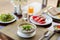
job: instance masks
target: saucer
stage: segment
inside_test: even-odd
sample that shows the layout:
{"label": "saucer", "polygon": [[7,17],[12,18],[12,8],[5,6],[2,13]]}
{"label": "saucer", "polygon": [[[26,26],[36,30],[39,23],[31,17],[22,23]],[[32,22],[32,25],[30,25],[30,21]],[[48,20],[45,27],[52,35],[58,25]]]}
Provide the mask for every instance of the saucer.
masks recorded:
{"label": "saucer", "polygon": [[31,34],[25,34],[21,32],[20,33],[18,29],[17,34],[17,35],[23,38],[29,38],[33,37],[36,33],[36,31],[35,31]]}

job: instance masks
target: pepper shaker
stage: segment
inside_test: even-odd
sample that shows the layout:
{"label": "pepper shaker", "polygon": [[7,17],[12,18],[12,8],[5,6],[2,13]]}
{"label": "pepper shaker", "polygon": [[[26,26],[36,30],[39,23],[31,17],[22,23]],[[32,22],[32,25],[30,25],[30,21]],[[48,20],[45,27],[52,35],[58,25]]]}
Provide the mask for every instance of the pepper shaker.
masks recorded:
{"label": "pepper shaker", "polygon": [[47,0],[42,0],[42,8],[45,8],[47,5]]}

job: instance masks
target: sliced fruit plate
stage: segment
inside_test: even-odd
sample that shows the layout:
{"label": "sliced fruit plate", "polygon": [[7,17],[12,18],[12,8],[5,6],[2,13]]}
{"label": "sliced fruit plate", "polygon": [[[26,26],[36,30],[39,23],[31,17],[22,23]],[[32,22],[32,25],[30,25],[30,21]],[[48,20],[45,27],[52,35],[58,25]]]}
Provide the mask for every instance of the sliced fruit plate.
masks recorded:
{"label": "sliced fruit plate", "polygon": [[52,23],[52,18],[49,16],[45,14],[43,15],[38,16],[34,15],[36,16],[31,16],[30,19],[31,22],[37,25],[47,25],[51,23]]}

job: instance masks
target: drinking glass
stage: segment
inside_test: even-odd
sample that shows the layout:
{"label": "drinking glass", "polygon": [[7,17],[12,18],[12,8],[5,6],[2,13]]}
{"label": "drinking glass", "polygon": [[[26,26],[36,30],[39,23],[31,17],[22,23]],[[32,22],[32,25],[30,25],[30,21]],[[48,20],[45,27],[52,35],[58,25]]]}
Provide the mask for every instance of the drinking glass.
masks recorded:
{"label": "drinking glass", "polygon": [[29,8],[28,6],[28,13],[29,15],[33,15],[34,11],[34,9],[31,5]]}
{"label": "drinking glass", "polygon": [[28,16],[27,11],[23,11],[22,13],[22,17],[26,22],[28,18]]}

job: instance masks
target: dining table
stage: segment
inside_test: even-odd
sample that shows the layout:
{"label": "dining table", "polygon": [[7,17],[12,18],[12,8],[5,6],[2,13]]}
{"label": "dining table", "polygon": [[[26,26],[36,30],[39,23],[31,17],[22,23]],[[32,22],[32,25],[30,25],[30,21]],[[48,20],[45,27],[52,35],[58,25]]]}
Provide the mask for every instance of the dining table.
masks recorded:
{"label": "dining table", "polygon": [[[25,21],[21,20],[23,19],[20,19],[15,22],[1,29],[0,32],[5,35],[9,37],[13,40],[39,40],[39,38],[41,38],[44,34],[44,33],[48,31],[47,27],[46,29],[44,25],[44,27],[38,26],[37,25],[36,34],[34,37],[30,38],[26,39],[28,38],[21,38],[21,37],[17,35],[17,32],[18,28],[17,28],[20,23]],[[52,40],[57,40],[60,35],[58,34],[60,33],[56,33],[49,39]],[[52,33],[52,32],[51,31],[51,33]]]}
{"label": "dining table", "polygon": [[[5,25],[0,25],[1,26],[0,30],[0,34],[1,33],[5,35],[11,39],[12,40],[39,40],[39,38],[40,38],[46,33],[44,32],[51,31],[52,31],[52,26],[50,25],[52,25],[56,22],[52,22],[51,24],[47,25],[47,29],[44,25],[44,27],[37,25],[36,24],[37,28],[36,31],[36,35],[34,37],[30,38],[26,39],[28,38],[23,38],[17,35],[17,32],[18,28],[17,28],[19,24],[24,22],[21,17],[20,19],[18,19],[14,22],[10,24],[3,26]],[[11,0],[0,0],[0,13],[10,13],[14,11],[14,8],[10,1]],[[52,6],[57,7],[57,0],[48,0],[48,2],[47,6],[50,6],[48,5]],[[55,33],[50,39],[51,40],[60,40],[59,37],[60,39],[60,34],[59,33]],[[42,0],[31,0],[27,2],[29,3],[34,2],[38,2],[42,3]],[[25,3],[23,6],[26,5]],[[57,24],[59,24],[58,22]],[[51,5],[51,3],[52,3],[52,4]]]}

